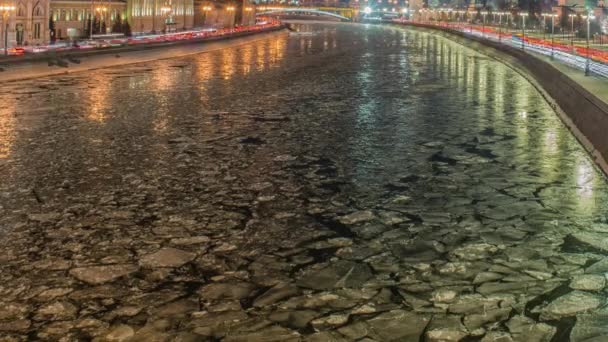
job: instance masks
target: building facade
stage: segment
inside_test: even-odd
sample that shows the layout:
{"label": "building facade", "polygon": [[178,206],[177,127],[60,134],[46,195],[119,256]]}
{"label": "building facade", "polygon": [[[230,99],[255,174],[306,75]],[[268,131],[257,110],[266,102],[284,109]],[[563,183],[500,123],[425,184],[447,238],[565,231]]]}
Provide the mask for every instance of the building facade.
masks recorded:
{"label": "building facade", "polygon": [[[63,40],[87,37],[91,34],[109,34],[114,32],[116,28],[124,27],[124,23],[128,21],[132,34],[168,32],[187,30],[196,27],[209,27],[220,28],[255,24],[255,6],[246,0],[233,3],[221,3],[202,0],[12,0],[9,5],[15,5],[15,10],[8,13],[6,17],[8,22],[8,47],[39,45],[46,44],[54,40]],[[0,15],[0,36],[4,37],[5,23]],[[5,47],[3,38],[0,47]]]}
{"label": "building facade", "polygon": [[255,5],[247,0],[243,0],[242,2],[233,4],[220,3],[206,0],[195,0],[194,5],[194,26],[197,27],[220,28],[227,27],[232,27],[236,25],[252,25],[256,23],[255,14]]}
{"label": "building facade", "polygon": [[91,31],[95,34],[101,34],[112,33],[115,22],[119,21],[126,20],[126,2],[117,0],[107,1],[65,0],[51,0],[50,12],[50,16],[54,29],[49,38],[53,37],[59,40],[82,37],[86,37]]}
{"label": "building facade", "polygon": [[[8,46],[23,45],[40,44],[48,41],[49,34],[48,25],[48,17],[50,9],[50,0],[20,0],[14,2],[15,10],[7,13],[7,16],[0,16],[1,37],[4,38],[6,23],[2,21],[5,17],[9,23],[8,33]],[[2,47],[4,47],[4,39],[2,39]]]}
{"label": "building facade", "polygon": [[176,31],[189,29],[194,26],[193,20],[194,13],[193,0],[129,0],[127,6],[127,17],[134,33],[160,32]]}

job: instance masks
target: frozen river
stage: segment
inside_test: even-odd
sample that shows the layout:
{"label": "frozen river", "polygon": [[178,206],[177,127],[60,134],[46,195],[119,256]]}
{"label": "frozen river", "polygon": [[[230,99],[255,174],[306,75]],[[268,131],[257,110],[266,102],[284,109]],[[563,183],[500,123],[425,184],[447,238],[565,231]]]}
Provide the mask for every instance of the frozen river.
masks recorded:
{"label": "frozen river", "polygon": [[448,39],[413,30],[368,25],[316,24],[296,26],[314,35],[278,35],[243,45],[186,57],[59,76],[0,84],[0,341],[36,339],[74,341],[418,341],[607,341],[606,276],[608,269],[608,187],[605,179],[579,144],[532,85],[509,67]]}

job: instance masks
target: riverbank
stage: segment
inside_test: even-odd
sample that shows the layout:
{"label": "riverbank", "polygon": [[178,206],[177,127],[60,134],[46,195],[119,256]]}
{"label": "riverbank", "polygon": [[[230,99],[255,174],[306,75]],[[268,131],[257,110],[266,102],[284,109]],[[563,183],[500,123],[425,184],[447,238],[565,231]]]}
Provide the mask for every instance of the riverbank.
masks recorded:
{"label": "riverbank", "polygon": [[465,45],[476,44],[493,48],[494,53],[487,49],[483,49],[484,53],[512,67],[529,80],[543,95],[559,115],[562,120],[590,154],[603,171],[608,175],[608,137],[605,133],[608,129],[608,83],[597,78],[583,76],[580,72],[560,63],[541,56],[529,53],[520,49],[476,36],[472,36],[450,28],[410,22],[398,23],[400,25],[450,34],[451,38],[458,37],[457,41]]}
{"label": "riverbank", "polygon": [[277,35],[285,34],[284,25],[257,31],[239,32],[229,35],[182,41],[160,43],[147,45],[129,46],[95,51],[67,52],[62,54],[33,59],[13,60],[10,63],[6,60],[0,61],[0,82],[12,81],[66,74],[117,66],[185,56],[236,46],[271,37]]}

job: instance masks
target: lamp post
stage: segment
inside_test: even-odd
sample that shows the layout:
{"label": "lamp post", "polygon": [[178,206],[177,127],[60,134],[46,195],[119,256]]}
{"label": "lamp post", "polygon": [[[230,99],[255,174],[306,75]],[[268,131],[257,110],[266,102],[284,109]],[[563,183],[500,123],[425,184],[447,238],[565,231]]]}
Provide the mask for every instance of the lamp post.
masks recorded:
{"label": "lamp post", "polygon": [[498,29],[499,27],[498,38],[499,42],[503,41],[502,40],[502,18],[503,12],[499,12],[497,13],[498,17]]}
{"label": "lamp post", "polygon": [[585,77],[590,75],[590,55],[589,51],[590,45],[589,46],[590,34],[590,20],[595,18],[592,11],[589,11],[587,15],[583,17],[586,19],[587,23],[586,52]]}
{"label": "lamp post", "polygon": [[0,5],[0,12],[2,12],[2,18],[4,26],[4,55],[7,56],[8,54],[8,34],[9,26],[8,19],[10,15],[10,13],[15,11],[15,6],[4,5]]}
{"label": "lamp post", "polygon": [[89,17],[89,39],[92,40],[93,30],[93,21],[95,9],[94,8],[94,1],[91,1],[91,7]]}
{"label": "lamp post", "polygon": [[486,20],[487,10],[486,12],[485,10],[481,12],[482,16],[482,38],[485,38],[485,28]]}
{"label": "lamp post", "polygon": [[523,51],[525,48],[525,19],[528,15],[528,13],[520,13],[520,14],[522,17],[522,42],[521,47]]}
{"label": "lamp post", "polygon": [[574,41],[574,18],[577,16],[574,14],[569,14],[569,16],[571,19],[571,47],[574,51],[573,39]]}
{"label": "lamp post", "polygon": [[[106,18],[107,8],[104,6],[100,6],[102,7],[97,7],[95,10],[100,13],[100,31],[101,29],[102,23],[102,19],[106,26],[106,31],[107,31],[107,23]],[[105,32],[101,32],[103,34],[107,32]],[[92,39],[92,34],[91,37]],[[92,33],[92,30],[91,31]]]}
{"label": "lamp post", "polygon": [[541,14],[543,19],[542,22],[543,38],[544,41],[546,38],[546,16],[549,14],[543,13]]}
{"label": "lamp post", "polygon": [[503,12],[498,12],[498,41],[501,42],[502,42],[502,16],[506,14]]}
{"label": "lamp post", "polygon": [[211,6],[203,6],[202,9],[204,14],[203,25],[205,25],[206,24],[208,12],[209,12],[213,9],[212,8]]}
{"label": "lamp post", "polygon": [[171,7],[167,6],[163,6],[160,8],[162,19],[163,17],[164,25],[164,32],[165,34],[168,32],[167,27],[167,20],[166,16],[172,11]]}
{"label": "lamp post", "polygon": [[[249,25],[251,23],[249,18],[250,18],[249,14],[253,12],[253,8],[251,7],[247,7],[243,10],[245,10],[245,13],[246,11],[248,15],[247,16],[247,25]],[[405,10],[407,10],[406,8]],[[403,10],[402,11],[403,13]]]}
{"label": "lamp post", "polygon": [[554,59],[554,31],[555,27],[554,22],[555,17],[557,17],[557,14],[553,13],[551,15],[551,27],[552,25],[551,32],[551,59]]}
{"label": "lamp post", "polygon": [[[229,6],[225,9],[229,12],[232,13],[235,11],[235,7],[233,6]],[[234,15],[231,15],[232,28],[233,27],[235,26],[235,21],[234,23],[235,18]]]}

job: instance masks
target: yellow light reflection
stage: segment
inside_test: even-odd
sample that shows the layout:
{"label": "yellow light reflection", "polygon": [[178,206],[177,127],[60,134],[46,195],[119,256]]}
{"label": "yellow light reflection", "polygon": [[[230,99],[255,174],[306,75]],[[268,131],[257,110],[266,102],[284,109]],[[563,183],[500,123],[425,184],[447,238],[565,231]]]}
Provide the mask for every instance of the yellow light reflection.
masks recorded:
{"label": "yellow light reflection", "polygon": [[593,197],[594,189],[594,182],[596,177],[596,173],[588,158],[582,156],[577,159],[576,174],[576,189],[579,196],[581,202],[588,202]]}
{"label": "yellow light reflection", "polygon": [[2,106],[0,106],[0,158],[6,158],[10,155],[11,151],[15,138],[15,113],[16,105],[15,100],[12,96],[10,98],[2,100]]}
{"label": "yellow light reflection", "polygon": [[236,72],[235,63],[235,54],[234,49],[223,49],[221,56],[221,64],[220,68],[221,70],[222,78],[226,80],[230,79]]}
{"label": "yellow light reflection", "polygon": [[551,127],[553,128],[548,128],[546,132],[545,131],[544,141],[545,155],[548,154],[552,155],[556,153],[558,151],[558,147],[557,134],[555,128]]}
{"label": "yellow light reflection", "polygon": [[244,75],[248,75],[251,71],[251,67],[254,61],[253,60],[253,48],[252,46],[248,46],[242,50],[241,51],[240,58],[240,62],[239,62],[241,69],[241,73]]}
{"label": "yellow light reflection", "polygon": [[159,92],[158,95],[164,95],[166,91],[171,89],[175,84],[176,77],[175,73],[169,70],[165,69],[155,69],[152,74],[152,82]]}
{"label": "yellow light reflection", "polygon": [[169,114],[168,111],[169,101],[172,96],[171,93],[172,89],[177,85],[177,81],[179,72],[178,70],[156,69],[152,75],[152,83],[157,88],[155,92],[155,97],[157,100],[157,108],[156,115],[152,122],[152,126],[154,130],[161,133],[167,130],[168,124],[169,126],[168,119]]}
{"label": "yellow light reflection", "polygon": [[88,110],[85,116],[90,120],[100,123],[106,122],[107,117],[107,113],[106,113],[110,88],[110,82],[99,74],[95,74],[91,82],[92,82],[86,92],[85,98],[88,98]]}

